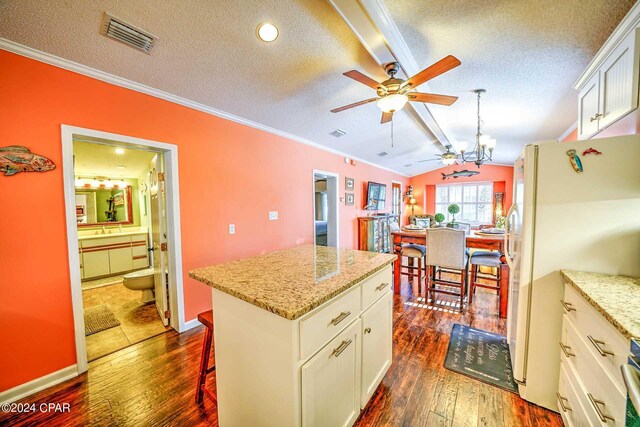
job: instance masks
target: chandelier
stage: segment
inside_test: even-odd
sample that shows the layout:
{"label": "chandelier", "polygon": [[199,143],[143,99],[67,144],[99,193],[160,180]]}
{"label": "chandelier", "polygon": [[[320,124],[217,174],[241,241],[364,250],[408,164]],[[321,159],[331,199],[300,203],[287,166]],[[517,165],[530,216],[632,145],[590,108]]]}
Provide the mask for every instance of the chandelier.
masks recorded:
{"label": "chandelier", "polygon": [[480,99],[482,94],[487,91],[484,89],[477,89],[473,92],[477,94],[477,129],[475,145],[473,151],[469,152],[466,151],[467,147],[467,143],[460,143],[457,148],[460,152],[460,159],[463,162],[473,162],[479,167],[484,163],[492,160],[493,151],[496,145],[496,139],[491,139],[489,135],[483,135],[481,132],[481,127],[483,123],[480,114]]}

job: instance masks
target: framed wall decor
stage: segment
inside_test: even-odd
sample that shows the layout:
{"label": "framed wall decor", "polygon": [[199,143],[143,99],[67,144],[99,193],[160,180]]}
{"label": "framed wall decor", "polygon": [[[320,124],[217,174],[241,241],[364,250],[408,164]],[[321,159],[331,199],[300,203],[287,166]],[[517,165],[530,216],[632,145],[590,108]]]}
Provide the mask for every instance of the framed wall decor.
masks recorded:
{"label": "framed wall decor", "polygon": [[345,189],[348,191],[353,191],[355,187],[355,180],[352,178],[346,177],[345,180]]}
{"label": "framed wall decor", "polygon": [[346,193],[345,196],[345,205],[348,206],[353,206],[355,201],[354,193]]}

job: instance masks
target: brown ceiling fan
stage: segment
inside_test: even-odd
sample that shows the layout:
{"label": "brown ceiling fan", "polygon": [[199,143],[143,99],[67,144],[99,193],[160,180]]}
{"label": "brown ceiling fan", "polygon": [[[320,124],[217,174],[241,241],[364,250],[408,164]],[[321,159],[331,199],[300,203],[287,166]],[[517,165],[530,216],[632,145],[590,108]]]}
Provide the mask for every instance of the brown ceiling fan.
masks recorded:
{"label": "brown ceiling fan", "polygon": [[394,112],[401,110],[408,101],[439,104],[448,106],[454,103],[458,98],[453,96],[414,92],[410,92],[420,85],[462,64],[456,57],[449,55],[406,80],[399,79],[394,77],[399,69],[398,63],[394,62],[385,65],[385,70],[390,78],[382,83],[378,82],[356,70],[346,71],[344,75],[376,90],[378,97],[357,102],[331,110],[331,112],[335,113],[375,101],[382,112],[381,123],[391,122]]}

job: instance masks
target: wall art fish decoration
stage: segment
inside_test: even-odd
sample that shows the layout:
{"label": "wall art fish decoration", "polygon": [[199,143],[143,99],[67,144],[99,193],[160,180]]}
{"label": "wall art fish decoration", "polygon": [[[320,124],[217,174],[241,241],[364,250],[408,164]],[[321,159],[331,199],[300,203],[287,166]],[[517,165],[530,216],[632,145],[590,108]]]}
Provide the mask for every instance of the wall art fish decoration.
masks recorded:
{"label": "wall art fish decoration", "polygon": [[49,171],[55,168],[55,164],[49,159],[43,156],[33,153],[26,147],[16,145],[11,146],[0,147],[0,172],[4,172],[4,176],[11,176],[21,172],[44,172]]}
{"label": "wall art fish decoration", "polygon": [[577,154],[576,150],[572,149],[567,151],[567,155],[569,156],[571,165],[576,172],[579,173],[583,172],[583,168],[582,163],[580,159]]}
{"label": "wall art fish decoration", "polygon": [[477,171],[463,170],[461,171],[455,171],[452,173],[448,174],[442,173],[442,179],[444,180],[448,178],[468,177],[473,176],[479,174],[479,172]]}
{"label": "wall art fish decoration", "polygon": [[591,154],[597,155],[601,155],[603,153],[591,147],[590,148],[586,150],[582,153],[584,157],[585,156]]}

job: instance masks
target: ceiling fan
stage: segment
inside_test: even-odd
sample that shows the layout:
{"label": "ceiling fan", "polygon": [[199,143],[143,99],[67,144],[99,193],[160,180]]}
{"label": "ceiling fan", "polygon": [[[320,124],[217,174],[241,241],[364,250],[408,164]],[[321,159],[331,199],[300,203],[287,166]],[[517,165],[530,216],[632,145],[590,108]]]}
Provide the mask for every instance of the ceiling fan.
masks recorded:
{"label": "ceiling fan", "polygon": [[451,165],[455,163],[461,157],[450,149],[453,148],[449,145],[444,147],[447,149],[445,153],[435,155],[435,158],[422,160],[417,161],[419,162],[440,161],[446,165]]}
{"label": "ceiling fan", "polygon": [[356,70],[347,71],[344,75],[376,90],[378,97],[372,98],[347,105],[331,110],[332,114],[375,101],[382,112],[381,123],[392,121],[393,113],[398,111],[404,107],[408,101],[439,104],[448,106],[454,103],[458,98],[454,96],[414,92],[410,92],[420,85],[462,64],[456,57],[449,55],[406,80],[395,78],[395,74],[399,71],[399,64],[395,62],[385,64],[385,70],[390,78],[380,83]]}

